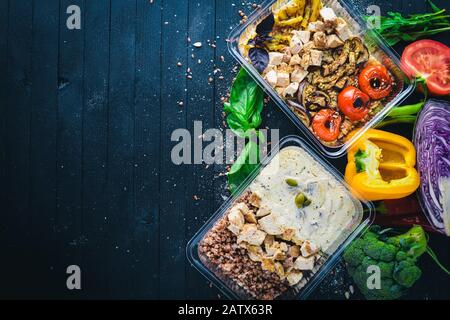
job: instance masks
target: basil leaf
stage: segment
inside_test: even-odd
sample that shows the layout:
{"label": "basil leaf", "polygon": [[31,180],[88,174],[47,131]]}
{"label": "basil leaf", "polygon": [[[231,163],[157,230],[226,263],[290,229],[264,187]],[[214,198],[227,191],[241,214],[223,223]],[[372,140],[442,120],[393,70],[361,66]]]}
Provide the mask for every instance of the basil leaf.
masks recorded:
{"label": "basil leaf", "polygon": [[258,144],[251,140],[246,144],[242,152],[227,174],[229,188],[232,193],[236,192],[238,187],[244,182],[251,173],[259,167],[259,149]]}
{"label": "basil leaf", "polygon": [[269,62],[269,53],[265,49],[257,47],[254,47],[249,49],[248,55],[253,65],[258,71],[260,73],[262,73],[266,68]]}
{"label": "basil leaf", "polygon": [[250,129],[256,129],[261,123],[260,117],[263,107],[264,94],[262,90],[258,85],[248,74],[245,69],[241,69],[236,78],[232,86],[229,103],[224,104],[224,110],[227,114],[227,123],[236,135],[242,136],[242,132],[245,132]]}
{"label": "basil leaf", "polygon": [[254,138],[263,139],[262,134],[257,129],[260,125],[262,121],[261,113],[263,109],[264,92],[245,70],[242,68],[237,75],[231,89],[229,102],[224,104],[224,110],[227,115],[226,121],[229,127],[238,137],[251,139],[244,148],[242,152],[227,174],[229,187],[233,194],[242,183],[259,165],[259,148]]}

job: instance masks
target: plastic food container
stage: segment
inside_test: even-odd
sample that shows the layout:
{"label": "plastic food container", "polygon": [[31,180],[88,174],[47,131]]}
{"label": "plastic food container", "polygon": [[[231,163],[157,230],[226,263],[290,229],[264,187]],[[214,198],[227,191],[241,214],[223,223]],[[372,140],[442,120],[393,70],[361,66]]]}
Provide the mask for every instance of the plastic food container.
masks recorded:
{"label": "plastic food container", "polygon": [[197,233],[189,242],[186,249],[188,258],[194,267],[221,290],[225,296],[231,299],[253,299],[250,295],[241,288],[232,280],[226,276],[203,254],[199,251],[199,246],[211,228],[222,219],[232,205],[247,191],[249,186],[262,170],[278,152],[284,148],[292,146],[296,146],[302,149],[316,161],[318,166],[332,176],[349,191],[349,195],[356,209],[355,213],[352,217],[350,224],[345,227],[342,232],[330,246],[321,256],[320,262],[315,270],[307,279],[307,281],[290,288],[276,299],[306,299],[339,260],[343,250],[371,224],[373,220],[373,205],[369,202],[360,201],[353,197],[348,186],[344,181],[340,173],[309,147],[306,142],[297,136],[289,136],[282,139],[279,145],[274,147],[271,152],[261,163],[266,164],[260,166],[239,188],[235,195],[222,205],[211,218]]}
{"label": "plastic food container", "polygon": [[274,5],[276,9],[289,1],[288,0],[268,0],[263,3],[260,8],[251,14],[246,23],[239,26],[232,31],[229,37],[228,47],[230,52],[281,109],[288,117],[308,138],[320,151],[329,157],[334,158],[342,156],[353,142],[357,140],[366,130],[374,126],[384,118],[395,105],[399,105],[407,96],[411,94],[415,87],[414,83],[409,83],[405,74],[401,71],[399,59],[397,55],[382,39],[377,33],[369,29],[360,12],[356,4],[348,0],[322,0],[323,5],[331,8],[335,11],[337,16],[343,18],[347,21],[352,32],[360,37],[369,50],[369,53],[385,66],[393,76],[397,85],[397,90],[388,99],[384,108],[380,111],[369,121],[362,126],[360,131],[351,139],[340,145],[331,147],[326,145],[315,136],[310,130],[295,114],[283,99],[263,78],[247,59],[243,55],[239,47],[239,40],[250,32],[256,28],[257,24],[270,14]]}

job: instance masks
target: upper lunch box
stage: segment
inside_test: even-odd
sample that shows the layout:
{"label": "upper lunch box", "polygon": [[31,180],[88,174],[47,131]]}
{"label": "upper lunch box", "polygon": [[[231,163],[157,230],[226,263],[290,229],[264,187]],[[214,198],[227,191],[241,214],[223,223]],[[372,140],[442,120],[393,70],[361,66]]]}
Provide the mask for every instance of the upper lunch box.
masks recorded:
{"label": "upper lunch box", "polygon": [[[283,0],[267,0],[258,9],[249,16],[246,22],[233,30],[229,37],[228,47],[230,52],[252,77],[265,91],[278,106],[288,117],[307,137],[309,141],[325,155],[332,158],[341,157],[347,150],[364,132],[373,127],[383,119],[395,105],[399,105],[403,101],[413,92],[415,86],[400,69],[400,62],[397,55],[376,32],[369,28],[355,4],[347,0],[322,0],[323,7],[331,8],[337,17],[344,20],[353,35],[360,38],[372,57],[387,68],[396,87],[382,102],[374,115],[364,125],[358,125],[354,128],[361,129],[350,139],[341,138],[338,142],[331,144],[319,139],[306,124],[296,114],[292,105],[290,106],[286,101],[264,78],[252,64],[246,54],[245,44],[255,33],[257,25],[272,13],[278,10],[291,1]],[[298,100],[298,105],[303,105]]]}

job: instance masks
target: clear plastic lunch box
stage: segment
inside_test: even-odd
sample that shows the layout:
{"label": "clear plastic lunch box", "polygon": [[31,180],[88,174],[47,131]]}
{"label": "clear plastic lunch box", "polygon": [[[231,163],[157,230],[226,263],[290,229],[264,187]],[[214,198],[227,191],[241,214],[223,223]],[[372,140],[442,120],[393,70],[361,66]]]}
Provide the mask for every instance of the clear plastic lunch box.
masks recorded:
{"label": "clear plastic lunch box", "polygon": [[222,274],[220,270],[210,263],[208,258],[199,252],[199,245],[209,231],[227,212],[230,207],[240,198],[260,172],[280,150],[287,147],[296,146],[306,151],[313,159],[317,161],[317,165],[333,177],[348,190],[351,198],[355,205],[356,211],[350,224],[343,230],[341,235],[337,239],[324,254],[320,264],[311,277],[307,279],[306,283],[300,282],[298,286],[292,287],[276,299],[306,299],[317,286],[335,265],[339,260],[344,249],[368,227],[372,224],[374,216],[374,209],[372,203],[358,200],[350,194],[352,192],[343,179],[341,174],[333,167],[320,155],[311,149],[305,141],[297,136],[287,136],[280,141],[279,145],[273,147],[270,153],[261,161],[262,165],[254,171],[238,189],[233,197],[226,201],[195,235],[189,242],[186,249],[188,259],[192,265],[210,281],[220,289],[227,298],[232,299],[252,299],[252,297],[239,287],[236,283],[226,276]]}
{"label": "clear plastic lunch box", "polygon": [[256,28],[257,24],[270,14],[272,10],[280,7],[290,1],[288,0],[269,0],[262,3],[260,8],[253,12],[248,18],[247,22],[235,28],[229,36],[228,45],[229,50],[232,55],[247,71],[289,118],[308,138],[320,151],[329,157],[334,158],[341,157],[346,151],[365,131],[374,126],[384,118],[395,105],[398,105],[408,97],[413,91],[415,86],[415,82],[409,82],[407,77],[400,69],[400,62],[398,56],[385,42],[379,34],[368,26],[366,22],[364,22],[361,8],[356,7],[359,5],[349,0],[322,0],[324,6],[330,7],[335,11],[336,15],[346,20],[353,33],[360,36],[369,50],[370,54],[383,64],[391,73],[394,77],[398,88],[388,100],[384,108],[380,111],[368,122],[350,139],[344,143],[338,146],[328,146],[321,142],[299,118],[295,114],[287,104],[267,82],[263,78],[247,59],[243,55],[239,46],[241,37],[247,38],[252,32]]}

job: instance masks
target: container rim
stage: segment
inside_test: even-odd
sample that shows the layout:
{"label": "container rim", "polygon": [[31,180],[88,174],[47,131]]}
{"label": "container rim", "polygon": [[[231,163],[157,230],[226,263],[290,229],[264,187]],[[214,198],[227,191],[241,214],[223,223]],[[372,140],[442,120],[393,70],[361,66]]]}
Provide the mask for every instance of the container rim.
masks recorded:
{"label": "container rim", "polygon": [[400,68],[400,60],[398,54],[390,47],[377,30],[364,28],[363,13],[353,4],[349,3],[349,0],[322,0],[326,6],[334,3],[338,3],[358,25],[360,29],[366,31],[379,49],[392,61],[394,66],[400,71],[403,79],[403,89],[391,100],[385,104],[384,108],[380,111],[369,121],[350,139],[339,146],[333,147],[327,146],[319,140],[299,118],[294,113],[286,103],[262,77],[259,73],[242,55],[239,49],[239,40],[242,33],[268,11],[277,0],[266,0],[261,3],[261,7],[255,10],[249,15],[247,20],[244,24],[236,26],[230,33],[228,38],[227,45],[229,52],[270,97],[276,104],[294,124],[295,126],[303,132],[312,143],[321,153],[330,158],[337,158],[342,157],[351,146],[369,129],[374,127],[385,118],[395,105],[399,105],[402,102],[412,93],[416,86],[416,80],[406,81],[407,77]]}
{"label": "container rim", "polygon": [[[360,216],[359,221],[350,223],[348,227],[353,223],[355,224],[351,231],[347,236],[326,259],[316,272],[300,290],[295,295],[295,299],[307,299],[308,297],[337,263],[346,247],[357,237],[373,223],[374,217],[374,205],[369,201],[360,200],[354,196],[354,191],[344,180],[341,173],[334,167],[322,156],[313,149],[305,140],[298,136],[294,135],[289,135],[282,138],[279,143],[272,148],[267,156],[260,162],[267,165],[274,156],[289,143],[293,143],[304,150],[310,156],[322,166],[327,173],[332,175],[335,179],[345,187],[353,201],[361,205],[358,213]],[[264,165],[259,165],[239,187],[235,193],[225,201],[194,235],[188,242],[186,246],[186,253],[188,260],[199,272],[216,286],[228,299],[242,299],[231,289],[211,270],[201,262],[197,255],[197,245],[214,225],[226,212],[229,207],[238,199],[251,183],[258,175]],[[335,241],[342,241],[339,238]]]}

